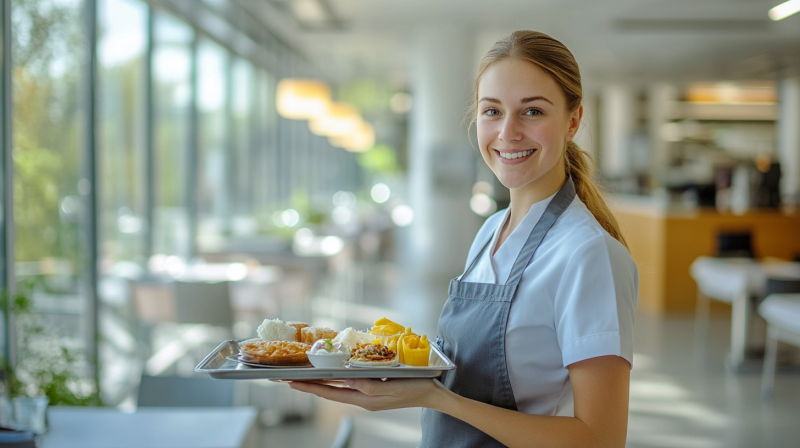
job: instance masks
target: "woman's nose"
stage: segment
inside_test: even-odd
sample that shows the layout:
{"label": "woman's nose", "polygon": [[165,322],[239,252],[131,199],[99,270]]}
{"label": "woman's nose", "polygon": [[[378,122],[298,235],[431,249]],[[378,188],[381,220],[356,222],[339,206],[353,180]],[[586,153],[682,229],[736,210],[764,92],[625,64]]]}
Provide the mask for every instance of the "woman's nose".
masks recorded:
{"label": "woman's nose", "polygon": [[515,116],[507,116],[502,123],[502,127],[500,131],[499,138],[503,141],[517,141],[522,139],[522,134],[520,130],[520,124]]}

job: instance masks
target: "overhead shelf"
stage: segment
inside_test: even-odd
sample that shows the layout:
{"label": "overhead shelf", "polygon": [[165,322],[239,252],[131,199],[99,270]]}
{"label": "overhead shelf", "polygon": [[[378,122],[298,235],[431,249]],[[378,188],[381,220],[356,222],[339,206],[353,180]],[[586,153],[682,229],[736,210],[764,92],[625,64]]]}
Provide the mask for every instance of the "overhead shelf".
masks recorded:
{"label": "overhead shelf", "polygon": [[777,104],[771,103],[710,103],[688,102],[673,102],[670,106],[670,118],[674,120],[687,119],[705,120],[726,121],[773,121],[777,119]]}

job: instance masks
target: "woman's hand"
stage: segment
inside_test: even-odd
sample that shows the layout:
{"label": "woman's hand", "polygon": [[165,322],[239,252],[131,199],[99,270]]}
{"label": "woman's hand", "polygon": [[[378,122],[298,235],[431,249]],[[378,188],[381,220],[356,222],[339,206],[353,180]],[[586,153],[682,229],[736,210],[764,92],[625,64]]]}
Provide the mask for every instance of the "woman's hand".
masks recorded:
{"label": "woman's hand", "polygon": [[343,385],[331,381],[309,382],[290,382],[289,385],[292,389],[313,394],[325,399],[355,405],[371,411],[385,410],[412,407],[432,407],[437,397],[450,393],[437,380],[425,379],[393,379],[386,381],[366,379],[346,379]]}

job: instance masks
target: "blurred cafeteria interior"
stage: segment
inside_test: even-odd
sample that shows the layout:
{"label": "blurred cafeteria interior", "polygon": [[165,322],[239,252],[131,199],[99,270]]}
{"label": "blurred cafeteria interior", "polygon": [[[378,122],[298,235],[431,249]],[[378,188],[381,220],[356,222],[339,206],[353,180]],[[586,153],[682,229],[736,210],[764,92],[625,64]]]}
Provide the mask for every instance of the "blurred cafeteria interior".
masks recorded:
{"label": "blurred cafeteria interior", "polygon": [[500,0],[496,1],[272,0],[1,0],[2,72],[0,283],[3,289],[1,427],[36,428],[36,418],[24,413],[25,398],[47,396],[47,429],[38,439],[42,447],[86,446],[415,447],[421,434],[418,408],[374,413],[319,400],[269,381],[215,381],[193,370],[223,340],[252,338],[265,317],[364,330],[384,316],[433,337],[450,279],[461,273],[470,243],[485,218],[509,205],[509,196],[476,151],[475,130],[464,120],[479,60],[496,40],[519,28],[542,31],[565,43],[581,65],[585,114],[576,142],[593,156],[640,273],[628,447],[796,447],[800,436],[800,125],[800,13],[800,0],[719,0]]}

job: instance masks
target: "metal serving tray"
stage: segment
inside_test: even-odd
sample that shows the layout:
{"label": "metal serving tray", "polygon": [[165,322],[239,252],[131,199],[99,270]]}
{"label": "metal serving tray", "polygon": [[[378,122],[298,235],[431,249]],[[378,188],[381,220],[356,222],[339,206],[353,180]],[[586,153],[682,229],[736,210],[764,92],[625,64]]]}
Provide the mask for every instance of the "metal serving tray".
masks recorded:
{"label": "metal serving tray", "polygon": [[239,342],[235,340],[229,340],[222,343],[195,367],[195,372],[207,374],[210,378],[223,379],[236,379],[241,380],[252,379],[296,380],[367,378],[434,378],[440,376],[443,371],[455,369],[455,364],[432,343],[428,367],[415,367],[402,365],[395,367],[377,367],[307,368],[275,368],[251,367],[232,360],[239,355]]}

